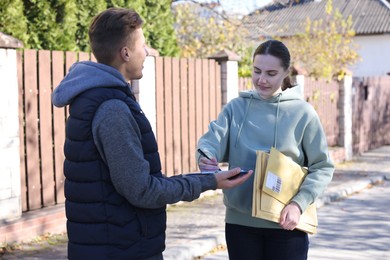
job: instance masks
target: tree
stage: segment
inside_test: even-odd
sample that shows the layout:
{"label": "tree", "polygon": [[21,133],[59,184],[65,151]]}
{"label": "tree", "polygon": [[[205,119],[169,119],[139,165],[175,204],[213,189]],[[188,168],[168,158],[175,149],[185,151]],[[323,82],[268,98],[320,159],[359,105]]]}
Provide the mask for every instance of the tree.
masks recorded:
{"label": "tree", "polygon": [[77,5],[76,13],[75,11],[76,20],[73,24],[74,27],[76,27],[75,38],[75,42],[78,50],[85,51],[90,51],[88,32],[89,26],[93,17],[102,11],[109,7],[106,0],[75,0]]}
{"label": "tree", "polygon": [[247,47],[243,48],[240,52],[241,53],[240,55],[241,59],[238,63],[238,73],[240,77],[251,77],[252,73],[253,64],[253,60],[254,46],[248,44]]}
{"label": "tree", "polygon": [[344,76],[347,70],[348,66],[352,65],[358,61],[359,57],[355,50],[356,46],[353,42],[353,38],[355,33],[352,27],[352,17],[350,16],[345,20],[339,11],[333,9],[332,0],[328,0],[326,7],[326,19],[312,21],[308,18],[305,25],[305,32],[296,36],[291,38],[288,43],[295,65],[304,69],[314,78],[321,78],[330,79],[334,78],[341,80]]}
{"label": "tree", "polygon": [[78,22],[76,14],[78,10],[78,6],[75,0],[61,0],[53,3],[53,8],[56,14],[56,23],[59,27],[60,32],[52,49],[74,51],[79,50],[79,46],[77,45],[77,41],[76,34],[78,27],[74,25]]}
{"label": "tree", "polygon": [[109,7],[125,7],[134,9],[139,12],[145,22],[143,28],[146,39],[148,45],[158,50],[162,56],[175,56],[179,51],[176,41],[175,32],[173,26],[173,16],[170,8],[171,0],[23,0],[4,0],[0,2],[0,30],[21,40],[26,48],[59,50],[86,51],[90,51],[88,39],[88,30],[91,20],[95,15]]}
{"label": "tree", "polygon": [[27,20],[24,14],[24,8],[22,0],[2,0],[0,3],[0,31],[8,34],[22,41],[25,47],[28,47],[29,36],[27,32],[28,32],[27,27]]}
{"label": "tree", "polygon": [[33,48],[42,49],[58,49],[58,42],[62,31],[57,23],[56,16],[56,11],[54,7],[49,0],[39,0],[41,1],[33,0],[29,1],[25,0],[24,5],[25,15],[29,23],[27,23],[29,36],[28,45]]}
{"label": "tree", "polygon": [[108,7],[123,7],[133,9],[138,12],[143,19],[144,20],[143,29],[144,34],[147,45],[159,51],[160,55],[165,56],[176,56],[179,51],[176,40],[175,32],[173,26],[173,17],[170,6],[171,4],[171,0],[112,0],[108,2]]}
{"label": "tree", "polygon": [[245,41],[245,37],[247,32],[241,25],[238,19],[234,17],[229,17],[229,19],[222,18],[209,10],[196,3],[188,2],[174,4],[175,27],[178,40],[178,44],[181,50],[181,56],[186,57],[199,57],[204,58],[213,54],[221,50],[226,49],[235,52],[239,55],[244,54],[248,46]]}
{"label": "tree", "polygon": [[178,47],[175,30],[174,29],[174,19],[171,8],[171,0],[145,0],[141,10],[139,11],[141,15],[145,20],[143,27],[143,29],[147,43],[149,46],[159,51],[162,56],[177,56],[180,51]]}

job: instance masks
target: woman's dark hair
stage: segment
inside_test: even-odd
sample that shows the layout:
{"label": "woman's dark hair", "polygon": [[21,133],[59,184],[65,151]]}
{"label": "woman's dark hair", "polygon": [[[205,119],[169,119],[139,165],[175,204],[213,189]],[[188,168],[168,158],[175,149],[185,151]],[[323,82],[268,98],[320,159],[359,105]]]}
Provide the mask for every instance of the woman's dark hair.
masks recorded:
{"label": "woman's dark hair", "polygon": [[[275,40],[269,40],[260,44],[256,49],[253,55],[253,61],[256,55],[271,55],[280,59],[282,67],[286,70],[288,70],[290,66],[291,57],[288,49],[281,41]],[[282,89],[282,90],[286,90],[285,89],[294,87],[293,83],[292,85],[290,76],[288,76],[283,80]]]}
{"label": "woman's dark hair", "polygon": [[[109,64],[113,61],[115,54],[119,50],[129,42],[132,44],[136,41],[134,31],[142,27],[143,21],[137,12],[131,9],[119,8],[109,8],[94,17],[89,28],[89,38],[92,51],[98,62],[105,64]],[[128,46],[131,48],[134,46]]]}

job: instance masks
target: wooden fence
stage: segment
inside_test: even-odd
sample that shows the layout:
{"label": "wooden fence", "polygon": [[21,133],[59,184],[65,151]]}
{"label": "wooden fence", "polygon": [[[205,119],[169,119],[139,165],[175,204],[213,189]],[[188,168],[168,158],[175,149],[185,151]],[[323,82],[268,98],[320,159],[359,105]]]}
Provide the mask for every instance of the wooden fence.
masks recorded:
{"label": "wooden fence", "polygon": [[353,78],[353,87],[354,91],[352,103],[353,115],[352,125],[353,133],[353,154],[359,154],[368,150],[373,149],[385,144],[390,144],[390,76],[383,76],[381,77],[359,77]]}
{"label": "wooden fence", "polygon": [[64,202],[63,185],[64,185],[63,166],[64,155],[63,154],[63,146],[65,138],[65,125],[67,112],[66,108],[58,109],[53,109],[51,102],[51,94],[54,86],[58,85],[72,64],[78,60],[90,60],[90,55],[87,53],[83,53],[52,51],[43,50],[39,51],[26,49],[18,52],[18,68],[20,135],[20,151],[21,157],[20,161],[21,177],[22,210],[27,211],[53,205]]}
{"label": "wooden fence", "polygon": [[304,97],[309,103],[313,105],[318,114],[325,132],[327,139],[328,146],[338,146],[339,130],[339,111],[338,107],[339,103],[339,83],[335,81],[328,82],[324,80],[315,80],[305,76],[304,89]]}
{"label": "wooden fence", "polygon": [[250,90],[253,89],[252,78],[248,77],[239,77],[239,83],[238,81],[239,86],[238,87],[240,91]]}
{"label": "wooden fence", "polygon": [[195,152],[197,141],[202,134],[207,130],[209,122],[215,119],[221,110],[221,98],[220,67],[214,60],[200,59],[185,59],[156,57],[156,94],[157,120],[156,135],[162,164],[163,172],[169,176],[197,170],[197,164],[195,160]]}
{"label": "wooden fence", "polygon": [[[63,147],[65,136],[65,126],[67,114],[67,108],[53,108],[51,101],[51,94],[54,87],[58,85],[74,62],[95,59],[86,53],[38,50],[18,50],[18,70],[20,135],[22,211],[28,211],[50,206],[64,202]],[[169,176],[185,172],[197,171],[194,154],[197,140],[206,130],[209,122],[215,118],[221,109],[221,100],[220,67],[214,60],[194,59],[185,59],[156,57],[156,97],[157,121],[156,134],[164,172]]]}

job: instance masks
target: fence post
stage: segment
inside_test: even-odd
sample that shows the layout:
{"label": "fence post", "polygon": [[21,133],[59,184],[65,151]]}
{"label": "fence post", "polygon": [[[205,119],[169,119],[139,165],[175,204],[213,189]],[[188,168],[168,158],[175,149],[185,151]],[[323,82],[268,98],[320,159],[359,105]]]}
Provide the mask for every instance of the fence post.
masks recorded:
{"label": "fence post", "polygon": [[339,144],[344,147],[345,153],[345,160],[352,160],[353,152],[352,125],[352,77],[351,75],[346,75],[342,81],[340,81],[339,92],[339,110],[340,114],[339,119],[339,130],[340,128]]}
{"label": "fence post", "polygon": [[239,89],[238,74],[238,62],[241,58],[233,52],[227,50],[223,50],[209,57],[209,59],[214,59],[220,64],[221,68],[221,102],[223,107],[227,103],[234,98],[238,96]]}
{"label": "fence post", "polygon": [[137,82],[139,94],[139,103],[142,109],[149,121],[151,125],[154,134],[156,135],[156,126],[157,122],[156,115],[156,66],[156,60],[154,56],[156,56],[159,54],[152,56],[147,56],[144,63],[143,74],[144,76]]}
{"label": "fence post", "polygon": [[16,49],[23,46],[19,40],[0,32],[0,77],[2,84],[2,93],[0,96],[0,182],[0,220],[12,220],[20,217],[22,213],[20,171],[20,153],[19,130],[19,119],[17,65],[17,54]]}
{"label": "fence post", "polygon": [[296,86],[293,88],[298,92],[299,92],[302,98],[304,99],[305,87],[305,83],[304,85],[305,79],[305,75],[296,75],[295,78]]}

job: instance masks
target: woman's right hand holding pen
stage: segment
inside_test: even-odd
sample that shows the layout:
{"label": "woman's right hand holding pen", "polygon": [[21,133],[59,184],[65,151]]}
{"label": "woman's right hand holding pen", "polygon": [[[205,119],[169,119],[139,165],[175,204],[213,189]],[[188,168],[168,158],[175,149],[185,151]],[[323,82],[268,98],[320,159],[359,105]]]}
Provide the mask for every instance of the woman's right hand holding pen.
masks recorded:
{"label": "woman's right hand holding pen", "polygon": [[218,161],[214,158],[208,159],[204,157],[201,157],[199,161],[199,169],[203,172],[218,171],[222,170],[218,167]]}
{"label": "woman's right hand holding pen", "polygon": [[200,149],[198,149],[198,154],[199,152],[200,156],[198,163],[199,169],[203,172],[217,171],[221,171],[221,170],[218,166],[218,162],[216,158],[211,158],[204,152]]}

